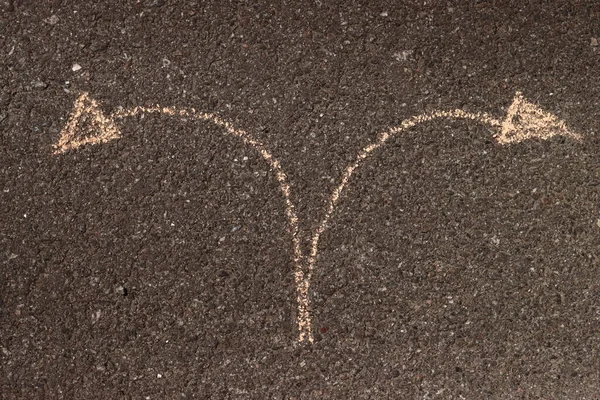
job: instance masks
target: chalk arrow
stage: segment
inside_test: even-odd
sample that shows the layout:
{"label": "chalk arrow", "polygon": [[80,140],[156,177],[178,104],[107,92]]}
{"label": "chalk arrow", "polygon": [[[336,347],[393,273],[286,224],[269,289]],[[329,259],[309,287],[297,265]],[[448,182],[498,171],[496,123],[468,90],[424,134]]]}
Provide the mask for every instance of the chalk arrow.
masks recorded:
{"label": "chalk arrow", "polygon": [[61,132],[60,138],[58,142],[54,147],[54,153],[59,154],[71,149],[75,149],[86,144],[91,144],[104,143],[120,137],[120,132],[112,119],[104,115],[96,101],[89,97],[87,93],[84,93],[76,100],[73,111],[66,125]]}
{"label": "chalk arrow", "polygon": [[517,92],[501,126],[501,132],[496,138],[500,144],[508,144],[520,142],[524,140],[534,138],[546,140],[558,135],[565,136],[580,140],[581,136],[568,129],[565,123],[554,115],[544,111],[524,98],[521,92]]}
{"label": "chalk arrow", "polygon": [[82,93],[75,102],[74,109],[66,125],[62,131],[58,143],[54,145],[54,154],[60,154],[72,149],[76,149],[84,145],[105,143],[121,137],[121,133],[116,125],[115,120],[146,114],[156,114],[199,121],[210,122],[219,127],[223,128],[225,134],[239,139],[247,146],[258,152],[274,172],[285,200],[285,212],[289,223],[293,249],[295,270],[294,275],[296,286],[298,308],[297,321],[299,335],[298,342],[313,341],[309,305],[309,280],[305,275],[302,250],[300,245],[298,217],[291,196],[291,188],[286,175],[280,163],[271,153],[267,147],[244,130],[236,128],[229,122],[214,114],[197,111],[193,108],[180,108],[155,106],[149,107],[137,106],[132,108],[119,110],[107,116],[103,114],[98,103],[86,93]]}
{"label": "chalk arrow", "polygon": [[405,120],[398,126],[389,129],[381,133],[376,141],[363,148],[359,153],[355,161],[347,167],[338,186],[334,188],[329,200],[327,209],[323,218],[313,233],[310,251],[307,261],[308,266],[306,276],[309,285],[317,259],[320,237],[327,227],[343,192],[355,171],[364,161],[385,144],[391,138],[420,124],[439,119],[445,119],[470,120],[487,125],[499,131],[495,136],[498,143],[502,145],[517,143],[525,140],[538,138],[545,140],[557,135],[567,136],[580,140],[581,136],[569,130],[564,122],[555,116],[544,111],[537,106],[525,100],[521,93],[517,92],[503,122],[488,114],[468,112],[460,109],[448,111],[435,111],[414,116]]}
{"label": "chalk arrow", "polygon": [[108,116],[103,114],[97,102],[84,93],[76,100],[73,112],[62,132],[58,143],[54,146],[56,155],[86,144],[104,143],[121,137],[120,131],[113,121],[146,113],[156,113],[172,117],[188,118],[200,121],[209,121],[225,129],[226,134],[239,138],[248,146],[257,150],[275,173],[286,202],[286,213],[290,227],[294,251],[295,279],[297,295],[297,324],[299,332],[298,342],[313,342],[309,292],[312,276],[317,260],[320,237],[326,229],[343,192],[355,171],[367,158],[384,145],[389,139],[418,125],[438,119],[449,119],[470,120],[487,125],[498,131],[495,136],[498,143],[502,145],[516,143],[529,139],[540,139],[545,140],[560,135],[580,140],[582,136],[569,130],[563,121],[524,99],[521,93],[517,92],[504,120],[501,121],[486,113],[474,113],[458,109],[449,111],[440,110],[414,116],[405,120],[399,125],[380,133],[377,140],[362,149],[353,163],[347,167],[338,186],[331,193],[325,214],[313,233],[309,254],[305,255],[300,246],[298,217],[291,199],[291,187],[279,162],[275,159],[266,146],[241,129],[237,129],[230,123],[213,114],[199,112],[194,109],[184,109],[158,106],[123,109]]}

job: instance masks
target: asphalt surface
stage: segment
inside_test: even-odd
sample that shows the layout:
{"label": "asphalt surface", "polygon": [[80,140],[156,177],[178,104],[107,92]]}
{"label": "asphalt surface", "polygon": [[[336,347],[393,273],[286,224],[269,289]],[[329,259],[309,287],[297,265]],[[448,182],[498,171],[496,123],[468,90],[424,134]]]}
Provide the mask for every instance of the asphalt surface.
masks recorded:
{"label": "asphalt surface", "polygon": [[[600,399],[600,43],[600,3],[596,1],[355,1],[226,2],[157,0],[118,2],[1,0],[0,31],[0,399]],[[532,104],[564,122],[581,140],[559,135],[504,144],[497,141],[498,127],[475,120],[442,118],[426,121],[390,138],[355,169],[321,235],[308,290],[313,341],[299,341],[296,265],[307,275],[312,240],[348,167],[381,133],[416,116],[446,110],[484,113],[502,122],[518,91]],[[137,107],[170,107],[213,113],[265,145],[287,175],[298,228],[294,235],[279,176],[259,151],[213,123],[145,111],[116,121],[121,138],[55,153],[55,148],[82,92],[94,99],[105,117]],[[295,260],[293,241],[299,243],[302,259]]]}

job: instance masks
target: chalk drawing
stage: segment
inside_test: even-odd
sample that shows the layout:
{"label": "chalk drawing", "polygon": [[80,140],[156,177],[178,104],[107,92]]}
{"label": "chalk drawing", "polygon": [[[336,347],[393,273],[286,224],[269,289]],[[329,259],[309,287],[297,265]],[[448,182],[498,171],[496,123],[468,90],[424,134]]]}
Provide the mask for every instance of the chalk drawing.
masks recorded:
{"label": "chalk drawing", "polygon": [[87,144],[94,144],[105,143],[112,140],[120,138],[121,134],[111,118],[105,117],[96,101],[90,98],[87,93],[83,93],[75,102],[73,111],[66,125],[63,129],[58,143],[54,146],[56,155],[68,150],[77,148]]}
{"label": "chalk drawing", "polygon": [[346,168],[340,183],[333,191],[329,199],[326,213],[313,234],[312,238],[306,278],[310,283],[317,258],[319,241],[322,234],[326,229],[329,221],[342,194],[354,172],[368,156],[381,147],[392,137],[414,127],[419,124],[437,119],[467,119],[488,125],[493,128],[501,128],[499,133],[495,135],[496,141],[502,145],[517,143],[529,139],[539,139],[546,140],[558,135],[562,135],[577,140],[581,140],[581,135],[570,131],[564,122],[552,115],[543,111],[538,107],[524,99],[521,92],[517,92],[504,120],[500,121],[485,113],[471,113],[458,109],[451,111],[435,111],[430,113],[418,115],[402,122],[400,126],[392,128],[381,133],[376,141],[362,149],[354,162]]}
{"label": "chalk drawing", "polygon": [[[74,109],[55,147],[54,154],[59,154],[76,149],[84,145],[104,143],[121,137],[120,131],[116,127],[114,120],[146,113],[156,113],[174,117],[179,117],[211,122],[216,125],[225,129],[225,133],[241,139],[244,144],[257,151],[268,164],[275,175],[285,199],[285,212],[291,232],[295,268],[294,275],[297,292],[297,318],[299,332],[311,332],[311,321],[308,306],[309,302],[307,280],[303,270],[302,255],[299,236],[298,218],[291,197],[291,189],[287,177],[278,160],[274,158],[266,146],[241,129],[237,129],[233,125],[214,114],[200,112],[193,108],[187,109],[178,109],[171,107],[142,107],[138,106],[131,109],[119,110],[106,117],[101,111],[97,102],[89,97],[88,93],[82,93],[75,102]],[[306,337],[302,336],[300,341],[304,341]]]}
{"label": "chalk drawing", "polygon": [[513,101],[502,124],[500,135],[497,136],[497,141],[502,144],[516,143],[528,139],[538,138],[544,140],[546,140],[554,136],[561,135],[578,140],[582,139],[580,135],[569,130],[565,123],[552,114],[545,112],[535,105],[525,100],[521,92],[517,92]]}
{"label": "chalk drawing", "polygon": [[193,108],[184,109],[157,106],[149,107],[137,107],[117,111],[107,116],[103,114],[97,102],[84,93],[75,101],[74,109],[55,147],[54,154],[61,154],[88,144],[98,144],[121,138],[121,133],[113,121],[146,113],[155,113],[173,117],[178,117],[210,122],[225,129],[226,134],[239,138],[245,144],[258,152],[274,172],[285,200],[285,212],[290,229],[294,258],[294,275],[296,288],[298,343],[313,343],[310,300],[310,284],[318,256],[319,240],[326,229],[343,192],[357,168],[372,154],[387,143],[389,139],[420,124],[439,119],[457,119],[470,120],[489,126],[498,132],[493,136],[500,145],[508,145],[530,139],[546,140],[558,135],[581,141],[581,135],[570,131],[564,122],[527,101],[520,92],[517,92],[503,122],[488,114],[467,112],[459,109],[448,111],[436,111],[411,117],[400,124],[379,134],[375,142],[363,148],[359,153],[354,162],[346,168],[340,182],[334,189],[329,197],[325,214],[312,235],[309,254],[304,256],[299,237],[299,222],[291,195],[291,187],[279,161],[275,159],[267,147],[245,131],[237,128],[217,115],[197,111]]}

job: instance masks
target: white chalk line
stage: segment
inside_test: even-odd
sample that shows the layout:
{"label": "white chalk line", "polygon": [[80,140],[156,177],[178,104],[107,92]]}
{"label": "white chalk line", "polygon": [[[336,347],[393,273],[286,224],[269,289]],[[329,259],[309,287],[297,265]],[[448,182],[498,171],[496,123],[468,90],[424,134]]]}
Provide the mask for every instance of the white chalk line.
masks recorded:
{"label": "white chalk line", "polygon": [[346,168],[339,185],[335,187],[329,199],[326,213],[316,229],[312,237],[310,250],[310,254],[308,259],[306,277],[309,287],[311,281],[318,254],[318,248],[320,237],[327,228],[330,220],[340,199],[341,194],[347,186],[354,172],[363,162],[368,157],[374,152],[383,146],[390,138],[419,124],[441,118],[468,119],[487,124],[493,127],[500,127],[502,123],[488,114],[484,113],[470,113],[459,109],[451,111],[437,111],[426,114],[417,115],[402,122],[400,126],[391,128],[379,134],[378,138],[374,143],[370,144],[362,149],[354,162]]}
{"label": "white chalk line", "polygon": [[[89,97],[88,93],[83,93],[75,100],[74,109],[66,125],[63,129],[58,143],[53,146],[55,155],[63,153],[71,149],[75,149],[86,144],[96,144],[103,143],[120,138],[121,135],[119,130],[111,119],[104,116],[97,102],[93,99]],[[93,127],[101,131],[94,136],[86,137],[80,139],[75,136],[78,129],[86,133],[91,133]],[[91,117],[90,126],[84,127],[80,126],[81,119],[84,114]]]}
{"label": "white chalk line", "polygon": [[[402,122],[400,126],[389,129],[381,133],[376,141],[362,149],[354,162],[346,168],[339,185],[335,187],[329,199],[326,213],[316,229],[312,237],[306,272],[307,286],[310,287],[318,253],[318,247],[321,236],[326,229],[343,192],[354,172],[370,155],[384,145],[390,138],[419,124],[441,118],[466,119],[489,125],[494,128],[500,128],[500,132],[495,135],[497,142],[502,145],[517,143],[527,139],[536,138],[547,140],[554,136],[561,134],[577,140],[583,139],[579,134],[569,131],[565,123],[554,116],[541,110],[536,106],[526,101],[520,92],[517,92],[509,109],[507,117],[501,121],[486,113],[473,113],[458,109],[451,111],[437,111],[412,117]],[[516,124],[511,120],[516,114],[520,114],[524,117]]]}
{"label": "white chalk line", "polygon": [[[285,212],[291,231],[294,259],[294,277],[296,286],[298,343],[313,342],[309,289],[318,255],[320,237],[328,227],[329,222],[343,193],[356,169],[371,155],[385,144],[390,138],[419,124],[442,118],[466,119],[489,125],[493,128],[500,128],[496,138],[497,142],[502,145],[516,143],[529,138],[539,138],[545,140],[556,135],[561,134],[580,140],[581,136],[569,131],[563,122],[526,101],[518,91],[513,103],[509,109],[507,118],[502,122],[486,113],[472,113],[458,109],[451,111],[436,111],[411,117],[397,126],[380,133],[377,140],[362,149],[353,163],[346,168],[339,185],[334,188],[329,199],[325,215],[315,229],[310,242],[310,251],[307,258],[303,255],[299,235],[299,222],[291,196],[291,187],[279,161],[271,153],[264,144],[255,139],[245,131],[235,127],[215,114],[200,112],[193,108],[183,109],[156,106],[150,107],[136,107],[115,112],[107,118],[101,112],[96,101],[88,97],[87,93],[82,94],[75,103],[75,109],[63,131],[58,143],[54,146],[56,154],[88,144],[104,143],[119,138],[121,135],[113,120],[120,119],[146,113],[157,113],[175,117],[189,118],[201,121],[209,121],[220,127],[224,128],[227,133],[241,139],[243,143],[257,150],[273,170],[285,199]],[[92,126],[84,127],[77,126],[84,111],[92,117]],[[95,129],[102,131],[94,136],[81,139],[75,138],[76,128],[88,134]],[[511,119],[516,113],[526,117],[515,124]]]}
{"label": "white chalk line", "polygon": [[215,114],[199,112],[194,109],[178,109],[171,107],[143,107],[137,106],[132,109],[119,111],[113,114],[113,118],[123,118],[145,113],[159,113],[172,116],[195,119],[201,121],[209,121],[220,127],[224,128],[230,135],[240,138],[247,145],[257,150],[275,172],[278,183],[285,199],[285,211],[289,225],[290,225],[294,256],[294,276],[296,288],[297,304],[297,324],[299,332],[298,342],[308,341],[313,342],[309,307],[309,292],[306,277],[303,268],[303,258],[299,234],[299,222],[291,196],[291,188],[286,174],[283,170],[280,163],[272,154],[265,145],[250,136],[246,131],[236,128],[231,124]]}
{"label": "white chalk line", "polygon": [[[307,306],[309,302],[308,295],[308,287],[303,267],[303,259],[299,235],[299,227],[298,218],[291,197],[291,187],[279,161],[275,158],[265,145],[243,130],[235,128],[231,123],[226,121],[216,114],[200,112],[193,108],[183,109],[156,106],[150,107],[137,106],[131,109],[119,110],[106,117],[102,113],[97,102],[89,97],[88,93],[82,93],[75,102],[74,109],[68,122],[61,133],[60,139],[54,147],[54,154],[60,154],[87,144],[98,144],[121,138],[121,133],[114,123],[114,119],[121,119],[147,113],[156,113],[171,116],[211,122],[220,127],[224,128],[227,134],[241,139],[244,144],[256,150],[273,170],[285,200],[285,213],[290,227],[293,249],[294,275],[297,299],[297,322],[299,333],[298,342],[312,341],[310,312]],[[78,130],[88,134],[95,132],[95,136],[76,138]],[[84,114],[91,118],[87,126],[81,126],[81,119]]]}

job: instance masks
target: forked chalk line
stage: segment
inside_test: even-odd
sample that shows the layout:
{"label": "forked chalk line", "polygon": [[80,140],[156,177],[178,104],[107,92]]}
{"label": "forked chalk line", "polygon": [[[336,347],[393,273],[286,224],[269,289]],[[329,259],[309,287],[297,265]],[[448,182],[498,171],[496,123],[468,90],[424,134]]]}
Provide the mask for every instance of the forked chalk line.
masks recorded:
{"label": "forked chalk line", "polygon": [[[438,119],[468,119],[487,125],[500,131],[494,136],[499,144],[505,145],[535,138],[545,140],[560,134],[580,141],[582,136],[569,130],[564,122],[524,99],[521,93],[517,92],[505,118],[501,121],[485,113],[473,113],[458,109],[450,111],[435,111],[411,117],[397,126],[380,133],[376,141],[362,149],[353,163],[347,167],[338,186],[335,187],[329,198],[325,214],[312,235],[309,256],[305,257],[302,250],[299,235],[299,222],[291,196],[291,187],[279,161],[275,158],[265,145],[243,130],[236,128],[216,114],[201,112],[192,107],[182,109],[158,106],[146,107],[139,106],[114,112],[107,117],[102,112],[97,102],[89,97],[88,93],[82,93],[75,102],[74,109],[55,147],[54,154],[60,154],[87,144],[100,144],[121,138],[121,133],[113,121],[146,113],[155,113],[210,122],[225,129],[227,134],[241,139],[243,143],[257,151],[274,171],[285,200],[285,213],[290,226],[294,256],[294,275],[296,288],[298,343],[313,342],[309,291],[313,272],[317,261],[319,240],[328,225],[343,192],[355,171],[370,155],[387,143],[390,138],[423,123]],[[77,137],[87,134],[92,136]]]}

